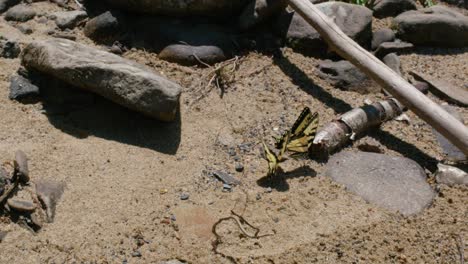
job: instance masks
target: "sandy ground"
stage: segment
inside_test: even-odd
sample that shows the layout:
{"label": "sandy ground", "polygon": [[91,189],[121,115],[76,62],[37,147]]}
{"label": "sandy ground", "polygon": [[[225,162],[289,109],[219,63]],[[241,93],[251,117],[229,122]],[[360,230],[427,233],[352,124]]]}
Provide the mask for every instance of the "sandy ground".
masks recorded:
{"label": "sandy ground", "polygon": [[[66,190],[58,205],[55,221],[34,234],[5,218],[0,218],[0,230],[9,232],[0,245],[0,263],[126,263],[157,263],[163,260],[178,259],[193,263],[396,263],[460,263],[461,251],[468,257],[468,190],[464,187],[440,186],[440,191],[432,206],[419,215],[407,218],[367,203],[321,175],[325,165],[310,161],[289,160],[282,165],[285,172],[274,180],[271,193],[266,192],[270,184],[265,178],[267,167],[260,155],[260,138],[269,138],[292,123],[305,105],[320,113],[321,124],[329,122],[339,114],[363,104],[366,98],[374,101],[384,98],[379,94],[364,95],[337,90],[316,76],[315,67],[318,61],[283,48],[281,57],[250,53],[240,59],[232,82],[227,85],[222,99],[218,89],[213,87],[208,91],[200,82],[211,70],[183,67],[158,60],[156,55],[136,50],[126,53],[125,57],[147,65],[185,87],[181,100],[180,115],[176,122],[169,124],[156,122],[112,104],[104,102],[68,113],[48,113],[41,104],[23,105],[8,99],[10,77],[20,66],[19,60],[0,59],[0,156],[3,160],[12,159],[15,150],[21,149],[29,155],[32,179],[52,179],[66,183]],[[366,142],[379,146],[385,153],[412,158],[427,169],[429,182],[436,188],[432,176],[435,164],[444,157],[428,125],[410,112],[411,124],[393,121],[357,141],[350,149],[356,151],[358,145]],[[461,86],[468,85],[468,49],[418,49],[415,53],[402,56],[403,73],[415,69]],[[34,35],[26,36],[0,18],[0,34],[18,39],[23,44],[48,37],[42,32],[53,24],[43,25],[33,21],[29,22],[35,29]],[[261,238],[252,239],[243,235],[234,221],[225,221],[217,226],[217,244],[211,228],[217,220],[231,215],[231,209],[260,229]],[[243,183],[231,192],[223,192],[222,184],[208,174],[214,170],[229,171]],[[34,3],[37,9],[49,13],[60,8],[48,3]],[[75,29],[79,42],[95,45],[81,35],[80,29]],[[237,161],[245,166],[244,173],[235,172],[234,167]],[[181,193],[188,193],[190,198],[184,202],[180,198]],[[457,108],[467,120],[468,109]],[[229,154],[229,148],[234,148],[235,156]],[[238,144],[246,144],[247,148],[239,149]],[[138,250],[142,257],[132,256]],[[219,254],[213,252],[214,243]],[[202,93],[207,95],[196,101]]]}

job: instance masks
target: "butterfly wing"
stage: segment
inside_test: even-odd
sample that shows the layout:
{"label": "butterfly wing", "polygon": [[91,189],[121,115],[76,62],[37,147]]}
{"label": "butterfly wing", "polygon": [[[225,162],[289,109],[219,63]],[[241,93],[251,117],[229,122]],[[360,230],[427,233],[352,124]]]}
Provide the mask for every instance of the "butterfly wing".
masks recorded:
{"label": "butterfly wing", "polygon": [[269,169],[267,175],[270,176],[274,175],[276,172],[278,165],[278,159],[276,155],[272,152],[263,140],[262,141],[265,157],[268,162]]}
{"label": "butterfly wing", "polygon": [[291,130],[285,132],[281,137],[277,138],[275,138],[276,142],[276,145],[275,145],[277,149],[281,149],[288,133],[290,133],[290,139],[294,139],[300,136],[310,123],[312,120],[313,122],[313,116],[309,108],[305,107],[299,116],[296,120],[291,129]]}
{"label": "butterfly wing", "polygon": [[287,146],[287,150],[298,153],[304,153],[308,152],[309,148],[310,148],[315,137],[316,131],[317,131],[319,122],[318,114],[317,112],[310,116],[312,116],[312,118],[308,125],[303,131],[304,132],[300,135],[302,136],[292,140],[291,140]]}

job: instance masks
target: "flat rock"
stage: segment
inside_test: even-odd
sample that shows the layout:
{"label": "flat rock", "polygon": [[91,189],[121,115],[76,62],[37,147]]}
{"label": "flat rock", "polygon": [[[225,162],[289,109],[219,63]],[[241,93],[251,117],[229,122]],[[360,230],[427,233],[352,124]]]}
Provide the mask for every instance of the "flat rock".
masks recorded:
{"label": "flat rock", "polygon": [[373,33],[371,44],[371,46],[372,50],[373,50],[377,49],[380,45],[381,44],[385,42],[393,42],[395,39],[395,34],[392,30],[387,28],[382,28],[384,29],[380,29],[374,32]]}
{"label": "flat rock", "polygon": [[[456,162],[463,161],[467,160],[467,158],[461,150],[455,146],[447,139],[442,135],[434,129],[432,129],[432,131],[436,137],[436,138],[443,150],[446,155],[445,159],[452,162]],[[444,104],[446,105],[441,105],[441,107],[461,122],[464,123],[464,121],[462,117],[458,112],[455,107],[448,105]]]}
{"label": "flat rock", "polygon": [[403,40],[410,42],[416,45],[427,46],[454,47],[464,47],[468,46],[468,17],[447,7],[437,5],[431,7],[415,11],[408,11],[397,16],[394,20],[394,26],[397,30],[397,36]]}
{"label": "flat rock", "polygon": [[25,5],[16,5],[9,9],[5,14],[5,20],[10,21],[26,22],[27,21],[33,19],[36,15],[36,11],[29,6]]}
{"label": "flat rock", "polygon": [[443,80],[440,80],[424,74],[415,71],[411,71],[410,74],[418,81],[423,81],[429,84],[430,90],[435,94],[441,97],[450,102],[463,106],[468,106],[468,89],[458,87],[453,85],[447,81]]}
{"label": "flat rock", "polygon": [[327,167],[326,175],[330,177],[335,181],[345,186],[350,191],[360,196],[366,201],[387,209],[393,211],[397,211],[406,216],[413,215],[421,212],[431,204],[435,196],[435,192],[426,181],[426,176],[423,169],[414,161],[406,158],[396,157],[381,154],[362,152],[355,153],[353,152],[343,151],[333,156],[328,162]]}
{"label": "flat rock", "polygon": [[238,13],[247,2],[247,0],[172,0],[171,1],[165,0],[134,0],[130,1],[126,0],[105,0],[111,5],[127,11],[156,14],[171,16],[202,16],[221,17]]}
{"label": "flat rock", "polygon": [[398,41],[396,41],[392,42],[382,42],[374,53],[377,58],[382,58],[388,54],[391,53],[398,53],[396,54],[406,53],[411,51],[414,49],[414,45],[410,43],[406,42]]}
{"label": "flat rock", "polygon": [[20,0],[0,0],[0,13],[4,12],[5,11],[11,7],[20,3],[22,1]]}
{"label": "flat rock", "polygon": [[57,12],[52,15],[55,18],[55,22],[58,27],[63,30],[64,29],[71,29],[75,27],[82,21],[87,18],[87,13],[84,11],[77,10],[75,11],[71,11]]}
{"label": "flat rock", "polygon": [[18,101],[24,103],[33,103],[38,101],[40,93],[39,87],[33,84],[26,78],[22,76],[18,75],[13,75],[10,80],[10,88],[9,99]]}
{"label": "flat rock", "polygon": [[11,198],[7,200],[7,203],[9,207],[17,211],[24,212],[32,212],[36,209],[36,205],[31,201],[17,198]]}
{"label": "flat rock", "polygon": [[32,69],[59,79],[71,85],[100,95],[116,103],[133,110],[163,121],[174,121],[179,104],[179,99],[182,88],[177,84],[152,72],[150,68],[129,60],[120,57],[111,53],[99,50],[88,46],[64,39],[49,39],[49,40],[33,42],[26,47],[22,54],[22,64],[28,69]]}
{"label": "flat rock", "polygon": [[231,175],[225,172],[220,171],[217,171],[213,172],[213,174],[224,183],[230,185],[239,185],[241,182],[237,179],[235,178]]}
{"label": "flat rock", "polygon": [[450,186],[459,185],[468,185],[468,174],[466,171],[456,167],[442,164],[438,164],[438,170],[436,173],[436,180],[438,183],[445,184]]}
{"label": "flat rock", "polygon": [[160,52],[159,57],[160,58],[167,61],[174,62],[184,65],[193,65],[200,64],[200,60],[201,61],[208,64],[212,64],[223,61],[227,58],[226,57],[223,50],[216,46],[194,46],[179,44],[173,44],[165,48]]}
{"label": "flat rock", "polygon": [[0,37],[0,57],[11,59],[16,58],[18,57],[21,51],[21,49],[19,45],[16,41],[6,39],[1,36]]}
{"label": "flat rock", "polygon": [[412,0],[376,0],[374,5],[372,8],[374,12],[373,13],[374,17],[380,18],[391,17],[396,16],[406,11],[412,10],[416,10],[417,8],[416,3]]}
{"label": "flat rock", "polygon": [[244,8],[237,21],[238,27],[242,30],[246,30],[250,29],[263,22],[274,15],[279,13],[281,10],[285,9],[287,5],[287,1],[283,0],[277,0],[273,1],[269,0],[256,0],[252,1]]}
{"label": "flat rock", "polygon": [[[372,36],[372,32],[371,28],[372,22],[372,11],[366,7],[340,2],[327,2],[316,5],[324,14],[333,19],[337,25],[343,32],[362,46],[366,48],[370,47]],[[292,48],[305,52],[315,52],[317,49],[326,47],[325,43],[321,38],[319,33],[311,26],[298,14],[294,12],[290,13],[284,11],[279,17],[274,27],[278,34],[285,38]]]}
{"label": "flat rock", "polygon": [[345,60],[337,61],[325,60],[318,63],[318,75],[322,78],[329,80],[334,86],[343,90],[352,91],[358,92],[363,94],[380,91],[380,89],[375,87],[377,85],[371,85],[372,81],[360,70],[351,63]]}

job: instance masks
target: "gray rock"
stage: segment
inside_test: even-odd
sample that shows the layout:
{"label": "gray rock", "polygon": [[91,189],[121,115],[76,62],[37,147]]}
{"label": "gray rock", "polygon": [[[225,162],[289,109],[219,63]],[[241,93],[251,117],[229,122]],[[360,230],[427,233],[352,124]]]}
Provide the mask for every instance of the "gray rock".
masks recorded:
{"label": "gray rock", "polygon": [[[362,46],[366,48],[370,47],[372,35],[371,25],[372,23],[372,11],[365,7],[341,2],[328,2],[315,5],[323,13],[334,20],[334,21],[343,32]],[[277,33],[286,38],[290,46],[298,50],[306,52],[315,52],[319,48],[327,47],[325,43],[321,38],[319,33],[311,26],[297,13],[289,13],[285,11],[281,15],[277,20],[275,27]]]}
{"label": "gray rock", "polygon": [[78,10],[76,11],[57,12],[52,15],[55,17],[55,22],[58,27],[63,30],[64,29],[71,29],[75,27],[82,21],[87,18],[87,13],[84,11],[80,11]]}
{"label": "gray rock", "polygon": [[237,172],[241,172],[244,171],[244,166],[242,164],[238,163],[235,165],[235,169]]}
{"label": "gray rock", "polygon": [[335,62],[330,60],[321,61],[318,65],[318,74],[320,77],[328,80],[336,87],[344,90],[353,91],[365,94],[366,93],[376,92],[381,91],[372,82],[365,74],[351,63],[344,60]]}
{"label": "gray rock", "polygon": [[173,0],[169,1],[165,0],[154,0],[150,1],[146,0],[134,0],[130,1],[126,0],[105,0],[110,4],[116,7],[118,7],[127,11],[133,11],[143,13],[160,14],[170,16],[196,16],[200,15],[202,16],[223,17],[238,13],[243,6],[247,3],[247,0],[189,0],[191,1],[183,0]]}
{"label": "gray rock", "polygon": [[345,186],[350,191],[360,196],[366,201],[393,211],[397,211],[406,216],[413,215],[419,213],[431,204],[436,194],[426,181],[426,176],[423,169],[415,162],[407,158],[395,157],[381,154],[361,152],[356,153],[344,151],[333,156],[328,162],[327,167],[326,175],[330,177],[335,181]]}
{"label": "gray rock", "polygon": [[397,16],[394,20],[394,26],[397,30],[397,36],[403,40],[410,42],[416,45],[429,46],[454,47],[464,47],[468,46],[468,17],[449,8],[438,5],[416,11],[409,11]]}
{"label": "gray rock", "polygon": [[182,193],[180,196],[180,199],[183,200],[188,200],[190,196],[190,195],[186,193]]}
{"label": "gray rock", "polygon": [[179,44],[173,44],[175,45],[170,45],[162,50],[159,55],[159,58],[167,61],[172,62],[178,63],[184,65],[193,65],[200,64],[199,59],[203,62],[208,64],[212,64],[223,61],[227,58],[226,57],[222,49],[216,46],[194,46]]}
{"label": "gray rock", "polygon": [[36,205],[31,201],[17,198],[11,198],[7,200],[7,203],[9,207],[17,211],[31,213],[29,212],[33,212],[36,208]]}
{"label": "gray rock", "polygon": [[401,76],[402,76],[401,69],[401,63],[399,57],[394,53],[389,53],[391,54],[387,54],[382,60],[386,65]]}
{"label": "gray rock", "polygon": [[376,50],[380,45],[381,44],[385,42],[393,42],[395,39],[395,34],[391,29],[385,28],[384,29],[380,29],[374,32],[373,33],[371,45],[372,50]]}
{"label": "gray rock", "polygon": [[22,76],[18,75],[13,75],[10,80],[10,88],[9,99],[18,101],[24,103],[33,103],[38,101],[40,94],[39,87],[33,84],[26,78]]}
{"label": "gray rock", "polygon": [[396,16],[406,11],[412,10],[416,10],[417,8],[416,3],[412,0],[376,0],[374,5],[372,8],[374,12],[373,13],[374,17],[381,18],[393,16]]}
{"label": "gray rock", "polygon": [[387,42],[381,43],[375,52],[375,56],[379,58],[383,58],[386,55],[390,53],[398,53],[396,54],[406,53],[412,51],[414,47],[414,45],[410,43],[398,41],[393,41],[395,42]]}
{"label": "gray rock", "polygon": [[450,102],[463,106],[468,106],[468,90],[457,86],[453,85],[447,81],[434,78],[434,77],[420,73],[415,71],[411,71],[410,74],[418,81],[423,81],[429,84],[430,89],[433,93],[442,98]]}
{"label": "gray rock", "polygon": [[31,26],[22,24],[17,26],[18,30],[20,30],[23,34],[28,35],[32,34],[33,32],[33,30]]}
{"label": "gray rock", "polygon": [[129,60],[124,59],[116,55],[64,39],[50,39],[45,41],[33,42],[25,48],[22,54],[22,63],[26,68],[35,70],[55,77],[71,85],[100,95],[116,103],[149,116],[165,121],[174,121],[179,104],[179,99],[182,88],[177,84],[154,73],[147,67]]}
{"label": "gray rock", "polygon": [[20,3],[21,0],[0,0],[0,13],[2,13],[11,7]]}
{"label": "gray rock", "polygon": [[[432,129],[433,134],[435,135],[437,140],[439,144],[442,148],[446,156],[445,159],[452,162],[458,162],[467,160],[467,158],[461,150],[455,146],[447,139],[442,135],[434,129]],[[464,119],[463,118],[458,112],[455,107],[446,104],[442,104],[441,107],[461,122],[464,123]]]}
{"label": "gray rock", "polygon": [[231,175],[227,173],[220,171],[217,171],[213,172],[213,174],[224,183],[230,185],[239,185],[241,182],[237,179],[235,178]]}
{"label": "gray rock", "polygon": [[108,11],[95,17],[87,22],[84,29],[84,34],[88,37],[92,39],[97,41],[101,41],[111,39],[111,43],[115,39],[125,31],[125,20],[124,16],[120,13],[115,11]]}
{"label": "gray rock", "polygon": [[278,13],[282,10],[286,8],[288,2],[284,0],[253,0],[244,8],[242,12],[237,21],[238,27],[242,30],[246,30],[250,29],[263,22],[274,15]]}
{"label": "gray rock", "polygon": [[5,14],[5,20],[10,21],[14,21],[25,22],[32,19],[36,16],[36,11],[33,10],[30,6],[22,5],[16,5],[9,9]]}
{"label": "gray rock", "polygon": [[459,168],[452,166],[442,164],[438,164],[438,170],[436,173],[436,180],[438,183],[445,184],[450,186],[459,185],[468,185],[468,173],[465,171]]}
{"label": "gray rock", "polygon": [[0,38],[0,57],[12,59],[18,57],[21,51],[21,49],[19,45],[16,41],[9,40],[4,38],[1,35]]}

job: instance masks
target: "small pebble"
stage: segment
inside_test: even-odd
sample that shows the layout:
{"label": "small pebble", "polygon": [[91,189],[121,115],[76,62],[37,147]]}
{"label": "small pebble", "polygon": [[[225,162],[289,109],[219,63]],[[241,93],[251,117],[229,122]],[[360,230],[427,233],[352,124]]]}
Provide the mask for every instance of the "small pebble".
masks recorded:
{"label": "small pebble", "polygon": [[20,199],[15,198],[11,198],[7,200],[7,203],[9,207],[15,210],[23,212],[32,212],[36,209],[36,205],[31,201]]}
{"label": "small pebble", "polygon": [[18,172],[18,176],[20,181],[23,183],[25,183],[29,182],[30,178],[29,177],[29,172],[26,154],[23,151],[19,150],[15,153],[15,165]]}
{"label": "small pebble", "polygon": [[235,170],[238,172],[242,172],[244,170],[244,166],[241,164],[239,163],[235,165]]}
{"label": "small pebble", "polygon": [[175,215],[171,215],[170,219],[173,221],[176,221],[176,216]]}
{"label": "small pebble", "polygon": [[132,253],[132,257],[140,257],[143,255],[138,251],[139,250],[135,251]]}
{"label": "small pebble", "polygon": [[270,187],[269,186],[266,190],[266,193],[271,193],[272,192],[272,188]]}
{"label": "small pebble", "polygon": [[184,193],[180,195],[180,199],[183,200],[188,200],[190,196],[188,195],[190,194]]}
{"label": "small pebble", "polygon": [[234,148],[232,146],[230,149],[229,147],[228,154],[231,156],[236,156],[236,153]]}
{"label": "small pebble", "polygon": [[223,184],[223,189],[229,191],[232,189],[231,185],[227,184]]}
{"label": "small pebble", "polygon": [[261,198],[261,197],[260,193],[257,193],[256,198],[256,200],[260,200]]}

